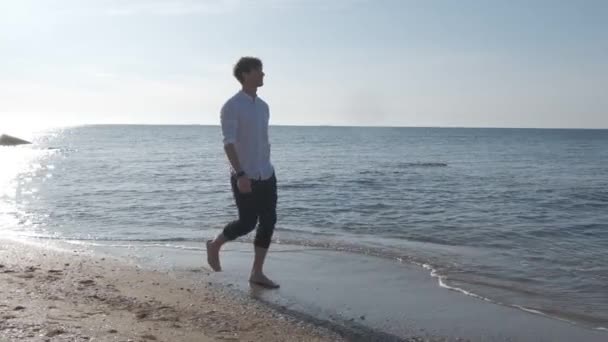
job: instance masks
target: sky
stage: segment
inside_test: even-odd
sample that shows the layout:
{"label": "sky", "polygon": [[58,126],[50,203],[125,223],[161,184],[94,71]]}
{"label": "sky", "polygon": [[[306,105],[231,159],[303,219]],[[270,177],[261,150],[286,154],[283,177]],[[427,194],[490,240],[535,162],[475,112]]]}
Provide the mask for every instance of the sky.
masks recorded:
{"label": "sky", "polygon": [[267,79],[258,94],[269,103],[273,125],[300,125],[591,128],[608,128],[608,1],[564,1],[510,1],[306,0],[62,0],[0,0],[0,133],[32,127],[109,123],[170,124],[218,124],[220,106],[240,88],[231,69],[240,56],[256,56],[262,58]]}

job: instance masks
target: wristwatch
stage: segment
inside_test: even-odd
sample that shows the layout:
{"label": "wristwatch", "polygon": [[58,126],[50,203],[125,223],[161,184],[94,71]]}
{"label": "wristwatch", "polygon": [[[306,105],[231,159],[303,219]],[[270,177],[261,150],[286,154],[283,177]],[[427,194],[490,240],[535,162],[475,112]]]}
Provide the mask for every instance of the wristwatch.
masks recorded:
{"label": "wristwatch", "polygon": [[240,171],[236,173],[236,177],[237,179],[241,177],[246,175],[247,174],[243,171]]}

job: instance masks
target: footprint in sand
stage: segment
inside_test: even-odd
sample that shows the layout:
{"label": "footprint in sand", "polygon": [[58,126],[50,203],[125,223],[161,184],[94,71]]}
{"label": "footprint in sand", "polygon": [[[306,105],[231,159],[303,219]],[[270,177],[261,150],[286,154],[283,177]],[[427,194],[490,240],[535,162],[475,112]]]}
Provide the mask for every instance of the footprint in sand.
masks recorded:
{"label": "footprint in sand", "polygon": [[235,336],[230,336],[218,335],[217,334],[216,339],[228,341],[238,341],[239,339],[239,338]]}
{"label": "footprint in sand", "polygon": [[60,277],[53,275],[47,275],[45,279],[52,282],[52,281],[56,281],[60,279]]}
{"label": "footprint in sand", "polygon": [[102,297],[98,296],[100,295],[94,294],[96,295],[90,295],[86,297],[89,298],[101,301],[106,301],[106,298]]}
{"label": "footprint in sand", "polygon": [[28,274],[22,274],[15,276],[23,279],[29,279],[34,278],[34,275],[32,274],[26,273]]}
{"label": "footprint in sand", "polygon": [[54,329],[47,332],[48,333],[44,336],[49,337],[54,337],[65,333],[66,332],[62,329]]}

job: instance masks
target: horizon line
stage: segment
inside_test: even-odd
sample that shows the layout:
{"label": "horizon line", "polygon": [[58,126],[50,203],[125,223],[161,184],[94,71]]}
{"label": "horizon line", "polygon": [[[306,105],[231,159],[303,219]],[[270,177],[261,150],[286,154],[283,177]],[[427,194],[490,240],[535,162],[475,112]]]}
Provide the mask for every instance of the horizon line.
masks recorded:
{"label": "horizon line", "polygon": [[[271,124],[270,127],[285,127],[318,128],[364,128],[387,129],[493,129],[516,130],[572,130],[603,131],[608,130],[608,127],[602,128],[576,127],[511,127],[507,126],[503,127],[491,126],[402,126],[396,125],[392,126],[376,125],[349,125],[327,124]],[[79,124],[60,126],[51,126],[43,128],[39,127],[29,131],[30,133],[47,131],[56,129],[60,129],[84,127],[123,126],[174,127],[191,127],[195,126],[208,127],[220,127],[219,124],[182,123],[174,123],[170,124],[158,123],[92,123],[88,124]],[[0,134],[12,135],[9,131],[4,132],[0,130]]]}
{"label": "horizon line", "polygon": [[[319,128],[414,128],[437,129],[525,129],[548,130],[608,130],[608,127],[602,128],[578,127],[522,127],[506,126],[502,127],[496,126],[408,126],[394,125],[390,126],[384,125],[355,125],[333,124],[270,124],[270,127],[296,127]],[[219,124],[180,123],[169,124],[157,123],[100,123],[94,124],[83,124],[63,126],[58,126],[54,128],[67,127],[80,127],[103,126],[194,126],[215,127],[219,127]]]}

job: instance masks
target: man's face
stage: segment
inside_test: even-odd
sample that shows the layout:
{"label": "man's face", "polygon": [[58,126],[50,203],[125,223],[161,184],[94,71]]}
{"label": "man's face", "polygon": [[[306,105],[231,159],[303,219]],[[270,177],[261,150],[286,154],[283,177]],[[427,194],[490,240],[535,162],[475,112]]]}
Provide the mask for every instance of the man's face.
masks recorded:
{"label": "man's face", "polygon": [[264,85],[264,78],[265,74],[262,69],[263,68],[259,68],[257,69],[253,69],[249,72],[244,74],[245,78],[245,82],[250,85],[260,87]]}

